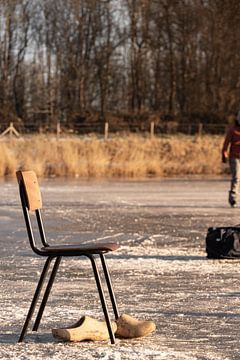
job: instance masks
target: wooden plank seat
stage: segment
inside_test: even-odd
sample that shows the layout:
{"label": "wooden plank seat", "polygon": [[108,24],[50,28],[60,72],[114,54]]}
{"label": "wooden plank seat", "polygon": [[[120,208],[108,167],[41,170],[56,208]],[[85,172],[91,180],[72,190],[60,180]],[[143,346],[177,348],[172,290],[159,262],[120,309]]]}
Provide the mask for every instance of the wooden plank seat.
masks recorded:
{"label": "wooden plank seat", "polygon": [[94,244],[92,245],[84,244],[80,246],[78,245],[52,245],[48,247],[42,247],[41,250],[46,254],[58,253],[60,255],[63,253],[69,253],[70,257],[72,253],[77,254],[80,256],[85,254],[86,252],[92,254],[96,254],[105,253],[117,250],[119,247],[119,245],[114,243],[109,243],[105,244]]}

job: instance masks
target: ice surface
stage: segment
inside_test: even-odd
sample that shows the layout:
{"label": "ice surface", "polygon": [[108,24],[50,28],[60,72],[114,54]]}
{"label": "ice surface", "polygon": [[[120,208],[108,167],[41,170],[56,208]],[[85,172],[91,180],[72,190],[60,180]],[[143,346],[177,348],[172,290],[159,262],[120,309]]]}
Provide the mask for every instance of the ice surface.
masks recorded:
{"label": "ice surface", "polygon": [[113,346],[107,342],[66,344],[56,341],[51,334],[51,328],[70,325],[86,314],[102,320],[102,312],[89,263],[86,259],[68,259],[62,263],[40,326],[38,334],[29,331],[24,344],[16,343],[44,262],[33,254],[28,246],[16,183],[0,182],[1,193],[0,206],[1,235],[0,272],[1,301],[0,318],[0,359],[111,359],[118,360],[133,359],[186,360],[203,359],[216,360],[239,359],[240,344],[238,339],[240,315],[239,305],[240,297],[238,268],[240,261],[207,260],[205,254],[205,237],[208,226],[233,225],[239,223],[240,209],[230,209],[227,204],[228,180],[221,179],[207,180],[183,180],[120,181],[112,182],[44,180],[41,184],[45,205],[43,213],[48,237],[53,242],[66,243],[72,241],[90,242],[93,238],[97,242],[116,241],[122,246],[118,251],[107,256],[109,266],[120,311],[142,319],[153,319],[156,323],[158,331],[143,339],[120,340]]}

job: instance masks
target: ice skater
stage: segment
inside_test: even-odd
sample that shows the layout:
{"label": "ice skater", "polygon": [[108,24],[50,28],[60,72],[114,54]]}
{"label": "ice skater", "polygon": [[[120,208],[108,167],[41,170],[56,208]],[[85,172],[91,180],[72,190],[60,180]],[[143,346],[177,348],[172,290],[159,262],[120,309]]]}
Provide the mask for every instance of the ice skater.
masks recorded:
{"label": "ice skater", "polygon": [[222,162],[225,163],[229,160],[230,169],[231,173],[231,183],[230,187],[228,200],[231,207],[237,207],[237,201],[239,188],[240,178],[240,110],[236,115],[235,124],[229,128],[225,137],[222,149]]}

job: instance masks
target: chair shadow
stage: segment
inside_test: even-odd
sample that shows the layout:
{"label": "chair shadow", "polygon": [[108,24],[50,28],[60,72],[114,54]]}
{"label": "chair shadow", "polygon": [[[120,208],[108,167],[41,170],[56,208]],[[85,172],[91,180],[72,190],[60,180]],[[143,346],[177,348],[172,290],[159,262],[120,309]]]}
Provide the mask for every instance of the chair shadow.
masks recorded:
{"label": "chair shadow", "polygon": [[152,259],[166,261],[203,261],[210,260],[205,257],[207,256],[189,255],[147,255],[149,254],[144,255],[124,254],[117,254],[117,253],[113,255],[112,254],[108,254],[107,259],[119,259],[123,260],[134,259]]}
{"label": "chair shadow", "polygon": [[17,343],[19,336],[19,334],[15,333],[0,333],[0,344],[13,344]]}
{"label": "chair shadow", "polygon": [[234,262],[235,263],[240,262],[240,258],[232,258],[212,259],[208,259],[206,255],[154,255],[147,255],[149,254],[144,255],[124,254],[120,254],[114,253],[116,254],[109,254],[107,255],[107,259],[119,259],[123,260],[138,259],[149,259],[165,261],[185,261],[183,262],[191,261],[222,262],[230,263]]}
{"label": "chair shadow", "polygon": [[3,344],[12,344],[19,345],[29,343],[50,343],[54,342],[54,338],[52,337],[50,333],[37,333],[33,334],[29,333],[24,341],[20,343],[18,343],[19,335],[20,337],[20,332],[18,333],[0,333],[0,345]]}

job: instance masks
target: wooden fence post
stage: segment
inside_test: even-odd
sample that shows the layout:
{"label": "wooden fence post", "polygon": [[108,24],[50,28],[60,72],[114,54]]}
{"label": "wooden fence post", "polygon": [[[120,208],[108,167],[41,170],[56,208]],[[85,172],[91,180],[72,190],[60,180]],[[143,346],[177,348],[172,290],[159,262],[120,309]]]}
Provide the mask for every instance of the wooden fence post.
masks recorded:
{"label": "wooden fence post", "polygon": [[1,138],[8,134],[10,135],[10,137],[11,139],[14,134],[18,139],[20,136],[20,135],[18,131],[14,128],[13,123],[14,122],[10,122],[10,124],[8,128],[0,134],[0,138]]}
{"label": "wooden fence post", "polygon": [[60,122],[57,122],[57,126],[56,130],[57,134],[57,139],[59,139],[61,131],[61,129]]}
{"label": "wooden fence post", "polygon": [[154,128],[155,126],[154,121],[151,121],[150,126],[150,137],[153,138],[154,136]]}
{"label": "wooden fence post", "polygon": [[108,122],[105,122],[104,137],[105,140],[109,139],[108,138],[109,129],[109,125]]}

